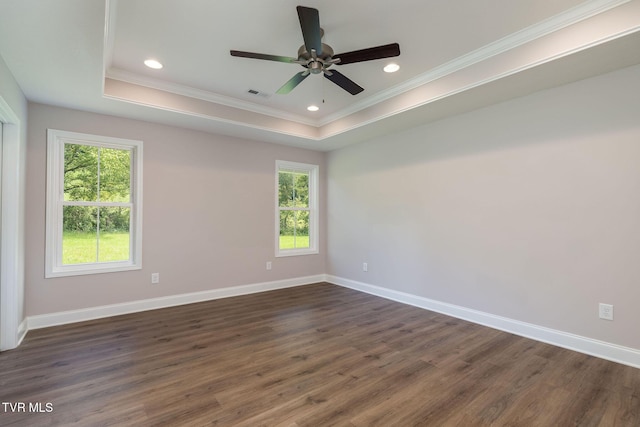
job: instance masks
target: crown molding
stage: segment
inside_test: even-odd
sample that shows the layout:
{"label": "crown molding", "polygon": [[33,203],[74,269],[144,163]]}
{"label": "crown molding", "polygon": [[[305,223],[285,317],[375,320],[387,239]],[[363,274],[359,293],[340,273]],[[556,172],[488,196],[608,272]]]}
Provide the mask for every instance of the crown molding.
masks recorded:
{"label": "crown molding", "polygon": [[105,81],[109,67],[113,60],[113,54],[115,39],[115,24],[117,13],[118,0],[105,0],[105,20],[103,42],[103,55],[102,78],[101,85],[102,83],[102,92],[104,95],[105,87]]}
{"label": "crown molding", "polygon": [[231,97],[226,96],[180,84],[172,83],[116,68],[111,65],[113,61],[115,40],[115,32],[117,16],[118,0],[105,0],[105,16],[104,39],[102,92],[105,93],[105,83],[106,79],[118,80],[128,83],[164,91],[221,105],[248,111],[311,126],[318,127],[318,121],[302,116]]}
{"label": "crown molding", "polygon": [[[188,86],[169,82],[120,69],[111,66],[113,55],[116,12],[118,0],[106,0],[104,69],[103,92],[106,96],[104,89],[105,80],[110,79],[162,91],[224,106],[314,127],[320,129],[325,126],[410,91],[433,82],[534,41],[630,2],[632,0],[589,0],[573,8],[502,38],[459,57],[405,82],[374,94],[321,119],[314,119],[283,111],[278,109]],[[395,111],[357,125],[356,127],[432,102],[437,99],[430,99],[416,104],[407,106],[399,111]],[[332,135],[324,135],[321,139]],[[502,72],[499,77],[505,77]],[[466,87],[460,90],[470,89]]]}
{"label": "crown molding", "polygon": [[490,76],[486,78],[475,81],[469,84],[460,86],[410,105],[406,105],[396,110],[386,112],[368,120],[364,120],[347,127],[328,133],[322,135],[320,139],[324,140],[349,131],[372,124],[376,122],[413,109],[421,107],[482,86],[517,74],[548,63],[558,60],[615,40],[636,33],[640,32],[640,25],[632,28],[575,48],[517,67]]}
{"label": "crown molding", "polygon": [[[179,94],[162,91],[161,89],[152,88],[110,78],[106,78],[104,83],[105,89],[103,97],[107,99],[111,99],[139,106],[149,107],[158,110],[180,114],[215,122],[222,124],[234,126],[297,138],[304,138],[305,140],[318,141],[319,137],[313,132],[319,129],[312,126],[307,127],[313,130],[311,134],[300,129],[295,130],[288,126],[275,127],[230,117],[224,117],[220,114],[214,114],[204,111],[197,107],[190,110],[186,110],[181,107],[176,107],[176,103],[180,104],[185,98],[195,102],[195,98]],[[149,91],[162,92],[166,101],[162,104],[149,102],[144,99],[149,93]],[[147,93],[142,96],[130,96],[131,92],[135,92],[140,88],[145,89]],[[236,109],[238,112],[247,113],[247,111],[242,109]],[[303,126],[308,126],[295,122],[288,122]],[[219,107],[219,105],[214,103],[209,103],[209,105],[214,105]],[[208,101],[202,101],[206,104]]]}
{"label": "crown molding", "polygon": [[152,78],[116,68],[109,68],[105,74],[105,78],[122,81],[128,83],[168,92],[225,106],[248,111],[259,114],[312,126],[318,127],[318,121],[301,116],[231,97],[218,94],[212,92],[183,85]]}
{"label": "crown molding", "polygon": [[327,116],[317,124],[323,126],[411,90],[439,79],[468,67],[562,29],[627,3],[632,0],[592,0],[497,40],[491,43],[457,58],[405,82],[377,93],[335,113]]}

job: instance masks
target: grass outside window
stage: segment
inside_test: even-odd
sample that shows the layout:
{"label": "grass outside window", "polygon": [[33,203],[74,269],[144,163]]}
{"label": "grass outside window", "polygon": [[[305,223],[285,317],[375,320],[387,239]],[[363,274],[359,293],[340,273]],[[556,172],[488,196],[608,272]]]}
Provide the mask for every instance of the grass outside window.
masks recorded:
{"label": "grass outside window", "polygon": [[[100,240],[96,239],[96,233],[92,232],[87,232],[65,231],[63,234],[63,264],[82,264],[100,262],[107,262],[120,261],[129,259],[129,246],[130,238],[128,232],[120,232],[100,233]],[[97,261],[97,245],[100,244],[99,259]]]}
{"label": "grass outside window", "polygon": [[280,245],[278,246],[282,249],[309,248],[309,236],[302,236],[284,235],[280,235],[279,238]]}

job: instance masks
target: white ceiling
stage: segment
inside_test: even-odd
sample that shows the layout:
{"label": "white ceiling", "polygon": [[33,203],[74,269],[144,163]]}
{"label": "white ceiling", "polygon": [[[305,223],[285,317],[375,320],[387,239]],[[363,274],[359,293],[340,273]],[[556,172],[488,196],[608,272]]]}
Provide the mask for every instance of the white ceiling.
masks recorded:
{"label": "white ceiling", "polygon": [[[274,92],[301,69],[300,65],[233,57],[228,52],[232,49],[294,57],[303,42],[296,9],[301,0],[255,0],[233,1],[187,0],[0,0],[0,53],[28,99],[32,101],[181,126],[206,131],[318,149],[329,150],[378,135],[640,62],[640,0],[394,0],[304,1],[303,6],[318,8],[325,42],[337,53],[397,42],[401,50],[400,57],[334,67],[366,89],[354,97],[320,75],[312,75],[286,96]],[[161,71],[144,67],[143,60],[153,56],[165,65]],[[395,74],[383,73],[382,67],[392,61],[402,66]],[[305,110],[311,102],[321,106],[314,114]],[[248,94],[249,89],[261,91],[262,96]]]}

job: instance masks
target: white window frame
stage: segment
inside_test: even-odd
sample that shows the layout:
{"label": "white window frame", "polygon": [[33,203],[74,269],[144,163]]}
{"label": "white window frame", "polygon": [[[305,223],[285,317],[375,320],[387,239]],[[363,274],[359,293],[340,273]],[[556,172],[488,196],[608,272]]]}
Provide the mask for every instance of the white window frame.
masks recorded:
{"label": "white window frame", "polygon": [[[142,141],[125,139],[48,129],[47,136],[47,182],[45,278],[125,271],[142,269],[142,170],[143,145]],[[62,264],[62,232],[63,224],[62,217],[64,197],[64,149],[65,143],[70,143],[117,149],[126,149],[131,151],[130,200],[127,206],[131,209],[130,234],[130,255],[128,261],[102,262],[67,265]]]}
{"label": "white window frame", "polygon": [[[275,257],[281,257],[294,256],[315,254],[319,253],[319,219],[318,215],[319,171],[319,166],[310,164],[280,160],[276,160],[275,187]],[[309,174],[309,248],[287,249],[280,249],[279,243],[280,239],[280,224],[279,187],[279,173],[281,170],[290,171],[297,171]]]}

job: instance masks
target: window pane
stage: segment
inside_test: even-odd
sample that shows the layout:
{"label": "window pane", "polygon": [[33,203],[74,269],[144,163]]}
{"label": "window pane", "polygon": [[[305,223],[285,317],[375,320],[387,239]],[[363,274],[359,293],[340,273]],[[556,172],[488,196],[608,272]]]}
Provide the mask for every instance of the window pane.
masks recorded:
{"label": "window pane", "polygon": [[309,211],[296,211],[296,237],[295,242],[296,248],[309,248]]}
{"label": "window pane", "polygon": [[309,173],[295,173],[295,184],[294,188],[295,202],[295,207],[300,207],[307,208],[309,205]]}
{"label": "window pane", "polygon": [[295,248],[295,211],[280,211],[280,235],[279,239],[280,243],[280,249],[291,249]]}
{"label": "window pane", "polygon": [[309,232],[309,211],[280,211],[280,229],[279,244],[280,249],[306,249],[310,247]]}
{"label": "window pane", "polygon": [[97,261],[97,208],[93,207],[79,206],[65,206],[63,209],[63,229],[62,252],[62,264],[73,264],[92,263]]}
{"label": "window pane", "polygon": [[292,172],[284,171],[279,171],[279,207],[294,207],[294,175]]}
{"label": "window pane", "polygon": [[64,200],[69,201],[97,201],[98,157],[98,147],[65,143],[64,148]]}
{"label": "window pane", "polygon": [[100,201],[105,202],[130,202],[130,176],[131,154],[130,150],[104,148],[100,148]]}
{"label": "window pane", "polygon": [[288,171],[281,170],[279,173],[279,207],[301,207],[305,208],[309,206],[309,174],[304,172]]}
{"label": "window pane", "polygon": [[100,211],[99,250],[98,262],[125,261],[130,259],[130,240],[129,236],[130,226],[130,209],[121,207],[102,207]]}

